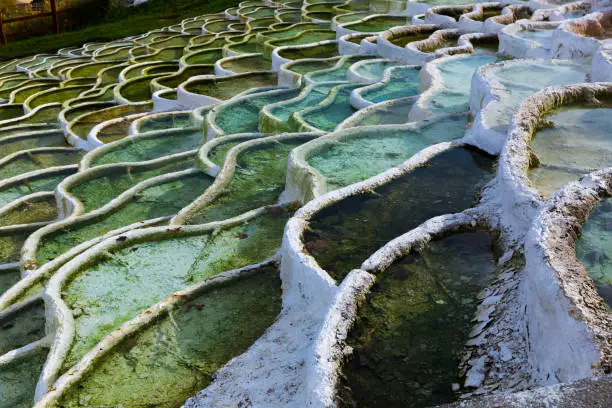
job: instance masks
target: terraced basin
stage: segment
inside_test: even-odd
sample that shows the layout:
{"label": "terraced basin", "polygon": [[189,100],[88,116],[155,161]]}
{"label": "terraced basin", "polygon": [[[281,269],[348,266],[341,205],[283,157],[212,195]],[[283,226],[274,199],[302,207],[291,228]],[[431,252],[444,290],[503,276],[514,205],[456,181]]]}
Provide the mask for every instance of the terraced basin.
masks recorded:
{"label": "terraced basin", "polygon": [[[310,254],[316,259],[317,263],[335,279],[340,282],[350,270],[356,268],[376,250],[390,240],[414,228],[430,218],[440,215],[458,212],[470,207],[476,203],[481,189],[494,175],[494,159],[478,151],[461,148],[456,148],[437,155],[428,161],[426,166],[417,168],[379,187],[374,191],[350,197],[323,210],[311,219],[308,230],[304,233],[303,240]],[[445,189],[432,189],[431,185],[442,178],[448,181]],[[383,214],[395,214],[385,218]]]}

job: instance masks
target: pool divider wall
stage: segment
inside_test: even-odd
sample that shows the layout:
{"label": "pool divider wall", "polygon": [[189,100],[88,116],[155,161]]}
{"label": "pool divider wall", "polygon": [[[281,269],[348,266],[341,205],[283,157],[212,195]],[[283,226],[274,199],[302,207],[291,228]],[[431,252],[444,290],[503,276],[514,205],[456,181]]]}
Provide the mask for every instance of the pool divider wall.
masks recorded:
{"label": "pool divider wall", "polygon": [[[588,279],[579,279],[573,274],[574,284],[567,283],[567,272],[555,270],[560,267],[558,259],[576,258],[572,253],[566,253],[562,256],[553,248],[566,247],[567,243],[558,242],[565,236],[574,237],[575,228],[571,230],[567,218],[554,227],[556,232],[552,233],[547,230],[551,212],[562,214],[574,220],[587,215],[576,209],[577,214],[566,214],[559,209],[561,200],[572,200],[570,190],[577,194],[577,183],[572,183],[567,187],[568,192],[557,193],[549,202],[543,203],[537,192],[531,187],[527,174],[532,159],[529,145],[534,133],[541,125],[546,113],[558,107],[609,97],[612,87],[609,83],[590,83],[558,87],[551,87],[535,94],[524,101],[513,117],[508,134],[508,140],[501,156],[495,185],[485,196],[498,204],[498,211],[504,234],[508,240],[523,240],[523,234],[528,233],[525,245],[527,272],[521,291],[526,309],[525,323],[530,329],[529,343],[531,351],[529,356],[533,365],[539,369],[539,380],[544,384],[574,380],[593,375],[605,364],[610,365],[610,350],[600,351],[605,347],[594,340],[593,330],[601,336],[602,325],[600,317],[594,318],[601,305],[601,299],[597,297],[587,303],[576,294],[574,285],[585,286],[586,294],[594,291],[592,283],[585,283]],[[610,175],[606,177],[588,176],[584,182],[586,191],[593,191],[593,181],[610,180]],[[609,314],[604,325],[609,339],[610,333]],[[585,201],[589,201],[589,195],[585,193]]]}
{"label": "pool divider wall", "polygon": [[553,58],[578,60],[592,57],[593,55],[605,41],[593,37],[604,34],[607,30],[612,30],[612,10],[607,11],[589,14],[581,18],[563,22],[554,33],[552,46]]}
{"label": "pool divider wall", "polygon": [[422,249],[429,242],[460,231],[469,231],[476,230],[478,226],[487,224],[487,216],[476,210],[470,210],[460,213],[434,217],[412,230],[390,241],[373,254],[357,269],[352,270],[342,281],[326,315],[315,342],[315,351],[312,356],[312,361],[308,366],[308,406],[336,406],[337,387],[345,359],[353,353],[345,344],[350,330],[357,318],[357,309],[370,291],[378,276],[398,260],[412,251]]}
{"label": "pool divider wall", "polygon": [[569,184],[552,198],[540,212],[526,238],[525,249],[527,264],[526,278],[522,283],[523,300],[526,306],[526,322],[530,334],[529,338],[532,364],[537,368],[542,384],[571,381],[609,373],[612,366],[612,318],[607,305],[598,294],[594,284],[575,254],[575,240],[590,212],[599,200],[612,195],[612,171],[605,169],[591,174]]}
{"label": "pool divider wall", "polygon": [[[303,139],[305,142],[314,138],[319,137],[322,133],[312,132],[309,133],[304,132],[300,133],[286,133],[270,137],[258,138],[241,143],[229,150],[220,171],[216,175],[213,184],[208,187],[201,196],[185,207],[176,215],[172,219],[170,223],[173,226],[179,226],[185,224],[201,210],[205,208],[224,192],[231,182],[237,166],[237,159],[238,155],[247,150],[270,144],[274,144],[279,142]],[[208,149],[206,144],[201,148],[204,152],[198,154],[200,161],[199,166],[206,166],[206,160],[202,160]],[[280,200],[281,204],[293,201],[287,200],[282,195]]]}

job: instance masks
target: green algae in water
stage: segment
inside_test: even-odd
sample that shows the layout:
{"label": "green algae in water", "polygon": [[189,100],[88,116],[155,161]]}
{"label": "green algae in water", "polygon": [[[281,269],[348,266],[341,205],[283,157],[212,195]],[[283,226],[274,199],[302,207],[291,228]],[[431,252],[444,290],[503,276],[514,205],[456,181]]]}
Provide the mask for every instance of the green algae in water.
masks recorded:
{"label": "green algae in water", "polygon": [[[432,217],[459,212],[471,207],[478,202],[480,191],[494,176],[494,159],[474,149],[456,148],[439,154],[428,161],[426,165],[417,168],[405,175],[377,188],[373,192],[350,197],[323,210],[312,219],[303,239],[308,250],[322,268],[326,270],[333,278],[339,281],[351,270],[358,267],[374,252],[391,240],[411,230]],[[439,188],[431,188],[440,185],[440,180],[444,180],[444,185]]]}
{"label": "green algae in water", "polygon": [[47,132],[28,135],[27,137],[20,137],[19,135],[15,135],[15,137],[7,138],[0,141],[0,158],[2,158],[19,151],[43,147],[62,147],[67,146],[65,140],[64,136],[62,131],[52,130]]}
{"label": "green algae in water", "polygon": [[360,61],[372,58],[371,56],[351,56],[346,59],[340,66],[332,70],[324,72],[315,72],[309,75],[309,79],[315,82],[347,81],[347,74],[350,66]]}
{"label": "green algae in water", "polygon": [[612,127],[612,108],[567,108],[547,117],[553,122],[553,127],[539,130],[530,144],[539,161],[538,167],[530,169],[528,175],[534,187],[545,197],[551,196],[554,192],[566,184],[577,179],[582,175],[609,166],[612,161],[612,140],[609,135]]}
{"label": "green algae in water", "polygon": [[277,86],[277,77],[276,73],[264,72],[254,72],[249,74],[243,74],[239,77],[231,77],[233,76],[203,79],[196,82],[188,83],[185,87],[186,91],[208,96],[222,100],[228,100],[237,94],[248,90],[252,88],[273,86]]}
{"label": "green algae in water", "polygon": [[51,167],[68,165],[78,163],[82,157],[84,152],[79,150],[72,150],[47,152],[25,152],[9,162],[0,165],[0,180],[10,178],[21,174]]}
{"label": "green algae in water", "polygon": [[287,121],[293,113],[297,112],[316,105],[325,99],[328,95],[332,88],[339,85],[336,82],[331,84],[321,84],[313,86],[309,91],[304,91],[299,96],[292,100],[270,109],[271,114],[283,121]]}
{"label": "green algae in water", "polygon": [[467,115],[453,115],[438,119],[429,119],[422,122],[423,127],[414,129],[379,128],[375,129],[355,129],[349,134],[339,140],[334,140],[324,146],[307,159],[308,163],[323,175],[326,180],[328,191],[346,186],[367,179],[402,163],[418,152],[427,147],[439,143],[463,137],[468,119]]}
{"label": "green algae in water", "polygon": [[278,54],[280,57],[292,60],[296,60],[308,58],[329,58],[338,56],[338,50],[336,41],[325,44],[316,44],[305,46],[295,46],[280,50]]}
{"label": "green algae in water", "polygon": [[0,265],[5,264],[18,262],[20,258],[20,252],[26,239],[33,231],[31,228],[26,230],[21,230],[13,232],[0,232]]}
{"label": "green algae in water", "polygon": [[81,182],[71,187],[69,192],[83,203],[85,212],[89,212],[101,207],[109,202],[120,194],[139,183],[150,178],[173,172],[187,169],[193,166],[193,158],[189,157],[178,160],[174,160],[159,166],[149,167],[146,169],[132,168],[128,166],[122,166],[117,169],[112,169],[108,174]]}
{"label": "green algae in water", "polygon": [[235,173],[226,191],[212,203],[189,220],[189,224],[200,224],[234,217],[253,209],[276,203],[285,186],[285,178],[288,155],[295,147],[311,139],[311,136],[287,141],[275,141],[263,147],[260,146],[245,150],[238,155]]}
{"label": "green algae in water", "polygon": [[491,235],[484,232],[473,232],[454,235],[431,243],[420,254],[412,253],[393,265],[382,274],[358,312],[358,321],[349,334],[347,343],[355,350],[352,359],[345,364],[343,385],[351,388],[339,406],[356,406],[347,402],[351,401],[362,407],[421,407],[453,402],[454,397],[450,383],[459,382],[458,374],[459,358],[472,327],[471,320],[476,309],[476,295],[486,286],[495,269]]}
{"label": "green algae in water", "polygon": [[229,103],[219,109],[215,119],[215,124],[227,134],[257,132],[259,129],[259,115],[260,111],[265,105],[293,98],[297,96],[301,89],[294,89],[258,94],[252,96],[247,99],[242,99],[238,101]]}
{"label": "green algae in water", "polygon": [[230,149],[247,140],[252,139],[249,137],[242,138],[236,139],[230,141],[218,143],[215,147],[211,148],[207,156],[215,165],[221,166],[223,163],[227,154]]}
{"label": "green algae in water", "polygon": [[10,210],[0,215],[0,227],[11,225],[25,224],[37,222],[54,221],[59,215],[55,197],[52,193],[45,195],[28,199],[24,201]]}
{"label": "green algae in water", "polygon": [[369,108],[363,109],[358,117],[354,116],[343,123],[343,127],[354,127],[380,125],[403,124],[407,123],[409,113],[415,102],[415,98],[403,98],[394,100],[390,103],[386,103],[382,105],[374,105]]}
{"label": "green algae in water", "polygon": [[397,16],[380,16],[371,18],[365,21],[350,23],[343,26],[346,29],[367,33],[371,33],[384,31],[396,26],[404,26],[411,25],[410,18]]}
{"label": "green algae in water", "polygon": [[291,71],[298,74],[304,74],[321,70],[328,69],[334,67],[337,63],[341,57],[333,57],[335,58],[323,59],[311,59],[302,61],[298,61],[290,64],[287,68]]}
{"label": "green algae in water", "polygon": [[222,272],[262,262],[275,254],[280,247],[285,223],[291,215],[282,209],[280,213],[270,212],[248,222],[222,231],[212,237],[210,233],[193,236],[172,238],[160,241],[142,241],[113,252],[109,256],[86,268],[64,287],[63,297],[75,316],[75,339],[63,368],[68,369],[105,336],[151,305],[164,299],[177,291],[210,278]]}
{"label": "green algae in water", "polygon": [[259,269],[255,274],[230,282],[224,286],[207,291],[172,311],[172,319],[167,317],[134,337],[125,341],[96,367],[61,403],[66,408],[82,406],[84,402],[90,406],[119,406],[133,408],[145,406],[173,408],[181,406],[188,397],[194,395],[210,383],[212,374],[233,357],[243,353],[273,323],[281,308],[281,291],[278,267],[267,266]]}
{"label": "green algae in water", "polygon": [[362,64],[361,64],[355,68],[355,72],[360,75],[368,79],[372,82],[376,82],[382,79],[385,70],[391,67],[405,65],[405,62],[395,61],[374,61]]}
{"label": "green algae in water", "polygon": [[202,174],[196,174],[183,177],[178,180],[166,181],[142,190],[134,195],[131,199],[118,208],[109,213],[101,214],[93,219],[79,220],[53,233],[43,236],[37,248],[36,257],[41,264],[48,262],[61,254],[82,243],[116,229],[138,222],[175,214],[194,200],[212,183],[212,177]]}
{"label": "green algae in water", "polygon": [[196,130],[185,128],[183,131],[170,133],[159,136],[151,137],[140,137],[132,139],[126,139],[126,144],[117,145],[112,149],[103,153],[92,161],[92,166],[96,166],[122,162],[133,162],[153,160],[165,156],[188,151],[195,149],[202,143],[204,137],[201,130]]}
{"label": "green algae in water", "polygon": [[35,341],[42,339],[45,335],[45,311],[43,301],[39,300],[25,307],[14,313],[12,313],[6,318],[0,321],[0,356],[10,351],[27,345]]}
{"label": "green algae in water", "polygon": [[99,141],[105,144],[111,143],[115,141],[120,140],[128,136],[130,130],[131,124],[140,117],[134,117],[130,118],[126,117],[120,120],[110,124],[105,125],[96,135]]}
{"label": "green algae in water", "polygon": [[0,190],[0,208],[9,203],[17,199],[33,193],[47,191],[54,191],[56,187],[63,179],[71,174],[76,172],[76,169],[69,171],[65,171],[61,173],[56,172],[52,174],[45,175],[34,178],[24,179]]}
{"label": "green algae in water", "polygon": [[2,397],[0,400],[0,408],[30,408],[34,403],[34,396],[36,384],[41,372],[48,353],[48,349],[41,349],[25,357],[20,358],[2,367],[0,371],[0,389],[2,392]]}
{"label": "green algae in water", "polygon": [[610,308],[612,307],[612,199],[608,198],[598,203],[591,213],[583,228],[581,236],[576,243],[576,254],[579,261],[583,264],[589,275],[593,280],[600,296],[605,300]]}
{"label": "green algae in water", "polygon": [[[0,272],[0,295],[1,295],[15,284],[21,279],[21,274],[19,268],[20,267],[16,267],[12,269],[2,270]],[[0,236],[0,243],[2,239]]]}
{"label": "green algae in water", "polygon": [[259,55],[254,56],[248,56],[248,57],[232,59],[222,63],[221,67],[232,72],[239,73],[244,73],[252,71],[262,71],[271,69],[271,62],[265,59]]}
{"label": "green algae in water", "polygon": [[[357,111],[350,105],[350,95],[353,90],[363,86],[360,84],[358,85],[342,85],[337,88],[338,92],[333,96],[333,100],[330,105],[322,106],[323,102],[318,106],[304,111],[300,114],[300,118],[310,125],[322,131],[333,131],[337,125]],[[330,95],[328,98],[332,98]]]}
{"label": "green algae in water", "polygon": [[152,131],[157,130],[161,130],[177,128],[185,128],[191,126],[191,113],[174,113],[167,115],[162,115],[155,117],[146,119],[140,126],[139,133],[143,133]]}
{"label": "green algae in water", "polygon": [[396,67],[392,72],[388,81],[375,88],[366,90],[360,93],[363,98],[373,103],[377,103],[400,98],[417,95],[419,92],[419,82],[420,68],[408,67]]}
{"label": "green algae in water", "polygon": [[145,113],[151,111],[151,107],[148,103],[143,105],[120,105],[104,109],[81,116],[71,124],[71,128],[72,132],[82,139],[86,140],[89,133],[95,126],[102,122],[121,117],[139,113]]}

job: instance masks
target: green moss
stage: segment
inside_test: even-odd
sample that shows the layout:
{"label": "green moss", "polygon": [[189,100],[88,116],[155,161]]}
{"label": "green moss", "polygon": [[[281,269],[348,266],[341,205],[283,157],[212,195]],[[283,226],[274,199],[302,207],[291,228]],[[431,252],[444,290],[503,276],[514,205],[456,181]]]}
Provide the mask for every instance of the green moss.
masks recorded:
{"label": "green moss", "polygon": [[96,367],[75,390],[60,402],[66,408],[80,406],[85,400],[87,405],[122,406],[127,408],[147,406],[164,407],[178,407],[189,397],[205,387],[210,381],[213,373],[233,357],[242,353],[273,323],[281,308],[279,271],[275,266],[261,268],[254,274],[239,280],[235,280],[224,286],[207,291],[171,312],[171,318],[165,317],[154,326],[125,341]]}

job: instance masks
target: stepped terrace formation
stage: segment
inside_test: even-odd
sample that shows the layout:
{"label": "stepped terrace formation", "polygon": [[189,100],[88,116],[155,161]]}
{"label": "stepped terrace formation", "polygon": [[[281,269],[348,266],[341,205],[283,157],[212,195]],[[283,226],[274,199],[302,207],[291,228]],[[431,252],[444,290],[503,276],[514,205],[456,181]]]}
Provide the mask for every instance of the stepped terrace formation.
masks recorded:
{"label": "stepped terrace formation", "polygon": [[198,16],[133,37],[93,43],[0,62],[0,408],[153,407],[173,408],[232,407],[612,407],[612,9],[607,1],[513,0],[487,3],[463,0],[249,0],[217,13]]}

